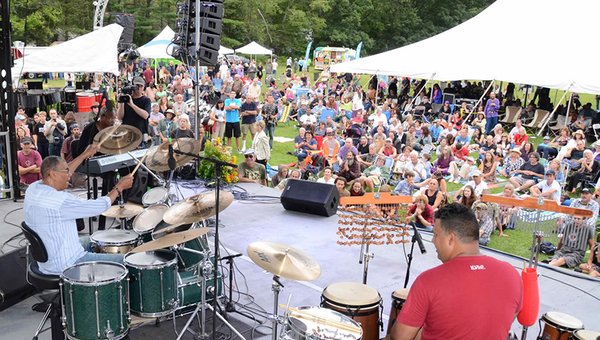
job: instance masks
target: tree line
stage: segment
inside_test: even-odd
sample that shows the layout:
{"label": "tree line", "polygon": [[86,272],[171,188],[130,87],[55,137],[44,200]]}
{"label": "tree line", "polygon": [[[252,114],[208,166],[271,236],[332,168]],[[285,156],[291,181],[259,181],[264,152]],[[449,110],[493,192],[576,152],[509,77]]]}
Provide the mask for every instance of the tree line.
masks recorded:
{"label": "tree line", "polygon": [[[225,0],[224,29],[221,44],[231,48],[236,48],[254,40],[283,56],[303,56],[309,38],[313,40],[313,48],[319,46],[333,46],[354,48],[362,41],[365,54],[373,54],[410,44],[449,29],[471,18],[491,4],[491,0],[266,0]],[[13,33],[12,39],[40,46],[48,45],[56,41],[64,41],[90,31],[93,26],[94,6],[92,0],[20,0],[11,2]],[[108,3],[104,24],[114,22],[114,13],[129,13],[135,16],[134,43],[140,46],[150,40],[168,24],[176,31],[176,4],[182,0],[113,0]]]}

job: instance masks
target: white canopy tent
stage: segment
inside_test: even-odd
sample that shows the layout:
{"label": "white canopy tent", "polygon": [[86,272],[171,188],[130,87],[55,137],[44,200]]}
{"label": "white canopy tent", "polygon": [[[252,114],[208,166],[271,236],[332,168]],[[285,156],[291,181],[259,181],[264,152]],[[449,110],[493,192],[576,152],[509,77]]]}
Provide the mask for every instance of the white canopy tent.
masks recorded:
{"label": "white canopy tent", "polygon": [[167,25],[158,35],[147,43],[137,49],[138,52],[142,58],[163,59],[172,59],[171,53],[173,49],[172,39],[174,38],[175,32]]}
{"label": "white canopy tent", "polygon": [[271,50],[264,47],[254,41],[252,41],[252,42],[240,48],[236,49],[235,48],[235,53],[245,54],[252,55],[272,55],[272,51]]}
{"label": "white canopy tent", "polygon": [[12,70],[13,82],[17,82],[22,73],[29,72],[37,73],[50,72],[77,72],[106,73],[119,74],[118,61],[118,45],[119,39],[124,28],[117,24],[112,24],[57,45],[49,47],[47,49],[28,55],[24,58],[17,59]]}
{"label": "white canopy tent", "polygon": [[455,27],[437,35],[410,45],[375,55],[331,66],[331,72],[343,72],[399,76],[446,81],[468,79],[495,80],[534,85],[583,93],[600,94],[600,65],[592,49],[586,51],[586,47],[591,47],[597,32],[596,16],[600,11],[600,0],[498,0],[478,15]]}
{"label": "white canopy tent", "polygon": [[219,55],[223,55],[234,54],[234,50],[223,46],[221,44],[219,51],[218,50]]}

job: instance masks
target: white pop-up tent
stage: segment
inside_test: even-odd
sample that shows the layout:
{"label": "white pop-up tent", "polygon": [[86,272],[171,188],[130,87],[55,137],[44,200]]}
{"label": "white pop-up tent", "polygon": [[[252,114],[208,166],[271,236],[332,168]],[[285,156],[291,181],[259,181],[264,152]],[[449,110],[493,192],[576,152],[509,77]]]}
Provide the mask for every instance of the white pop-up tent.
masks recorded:
{"label": "white pop-up tent", "polygon": [[163,59],[170,59],[174,57],[170,56],[174,46],[172,43],[175,33],[171,28],[167,25],[158,35],[147,43],[137,49],[138,52],[142,58]]}
{"label": "white pop-up tent", "polygon": [[13,81],[17,81],[21,74],[27,72],[39,73],[48,72],[75,72],[106,73],[119,74],[118,61],[118,45],[119,39],[124,28],[117,24],[112,24],[102,28],[38,52],[28,55],[24,58],[17,59],[12,70]]}
{"label": "white pop-up tent", "polygon": [[223,55],[234,54],[234,50],[223,46],[221,44],[219,51],[218,50],[219,55]]}
{"label": "white pop-up tent", "polygon": [[240,48],[236,49],[235,48],[235,53],[245,54],[252,55],[271,55],[272,51],[271,50],[264,47],[254,41],[252,41],[252,42]]}
{"label": "white pop-up tent", "polygon": [[600,94],[600,66],[592,46],[598,30],[596,17],[600,10],[600,0],[497,0],[478,15],[455,27],[437,35],[410,45],[368,57],[331,66],[331,72],[341,72],[404,76],[416,78],[448,81],[452,80],[473,79],[506,81],[585,93]]}

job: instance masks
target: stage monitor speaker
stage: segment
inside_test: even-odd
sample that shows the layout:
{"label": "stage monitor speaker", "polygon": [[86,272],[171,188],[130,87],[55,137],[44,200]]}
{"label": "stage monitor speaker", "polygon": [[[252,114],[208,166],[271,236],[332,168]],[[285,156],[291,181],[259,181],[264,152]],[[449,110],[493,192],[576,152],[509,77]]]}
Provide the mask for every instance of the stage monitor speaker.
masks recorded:
{"label": "stage monitor speaker", "polygon": [[329,217],[335,214],[337,211],[339,199],[339,194],[336,187],[333,185],[302,180],[297,180],[289,179],[281,195],[281,203],[286,210],[290,210]]}
{"label": "stage monitor speaker", "polygon": [[143,204],[142,199],[144,194],[146,193],[149,181],[149,173],[144,169],[140,167],[136,173],[134,179],[133,185],[129,192],[124,195],[127,199],[127,201],[139,204]]}
{"label": "stage monitor speaker", "polygon": [[115,16],[115,22],[125,28],[122,33],[119,41],[119,45],[126,44],[132,44],[133,40],[135,21],[133,14],[121,13],[117,13]]}
{"label": "stage monitor speaker", "polygon": [[0,311],[4,310],[11,306],[24,300],[33,295],[35,288],[27,283],[26,278],[27,265],[26,254],[26,248],[22,247],[0,257],[0,268],[2,268],[2,278],[0,281]]}

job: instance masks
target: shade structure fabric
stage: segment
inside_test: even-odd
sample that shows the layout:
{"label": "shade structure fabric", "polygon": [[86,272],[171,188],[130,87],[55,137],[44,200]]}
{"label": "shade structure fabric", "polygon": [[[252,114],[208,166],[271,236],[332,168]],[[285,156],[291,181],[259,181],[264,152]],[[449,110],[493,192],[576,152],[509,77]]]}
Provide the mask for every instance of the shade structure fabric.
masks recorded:
{"label": "shade structure fabric", "polygon": [[118,45],[119,39],[124,28],[117,24],[112,24],[54,46],[49,47],[45,50],[33,53],[23,58],[15,60],[15,64],[12,70],[13,81],[19,78],[22,73],[29,72],[37,73],[52,72],[68,72],[111,73],[117,75],[119,74],[118,60]]}
{"label": "shade structure fabric", "polygon": [[173,47],[175,46],[172,41],[176,33],[167,25],[158,35],[148,42],[142,46],[137,49],[138,52],[142,58],[163,59],[173,59],[172,54]]}
{"label": "shade structure fabric", "polygon": [[240,48],[236,49],[235,48],[235,53],[239,54],[258,55],[271,55],[272,51],[271,50],[264,47],[254,41],[252,41],[252,42]]}
{"label": "shade structure fabric", "polygon": [[234,54],[234,50],[223,46],[221,44],[219,51],[218,50],[219,55],[223,55]]}
{"label": "shade structure fabric", "polygon": [[463,23],[437,35],[403,47],[353,61],[337,64],[331,67],[331,72],[391,75],[445,81],[471,79],[506,81],[585,93],[600,94],[600,64],[592,51],[591,45],[597,31],[596,16],[600,9],[600,0],[498,0],[479,14]]}

